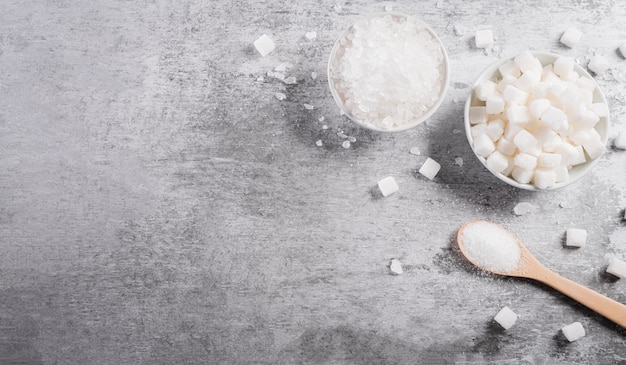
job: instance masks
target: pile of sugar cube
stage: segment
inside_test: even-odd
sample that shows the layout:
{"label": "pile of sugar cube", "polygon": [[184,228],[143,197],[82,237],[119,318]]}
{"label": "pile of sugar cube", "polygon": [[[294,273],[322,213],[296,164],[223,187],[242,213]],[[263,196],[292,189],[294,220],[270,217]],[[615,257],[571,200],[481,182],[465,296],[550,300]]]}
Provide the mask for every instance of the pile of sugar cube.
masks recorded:
{"label": "pile of sugar cube", "polygon": [[497,174],[503,174],[522,184],[532,184],[541,190],[569,180],[569,172],[572,167],[600,157],[605,149],[605,143],[595,127],[601,119],[609,115],[607,103],[594,102],[595,81],[588,77],[579,75],[574,68],[575,60],[570,57],[560,57],[552,64],[543,65],[528,49],[502,64],[498,69],[500,76],[497,80],[485,80],[477,84],[473,90],[474,96],[482,104],[469,107],[469,119],[474,152],[485,159],[487,167]]}

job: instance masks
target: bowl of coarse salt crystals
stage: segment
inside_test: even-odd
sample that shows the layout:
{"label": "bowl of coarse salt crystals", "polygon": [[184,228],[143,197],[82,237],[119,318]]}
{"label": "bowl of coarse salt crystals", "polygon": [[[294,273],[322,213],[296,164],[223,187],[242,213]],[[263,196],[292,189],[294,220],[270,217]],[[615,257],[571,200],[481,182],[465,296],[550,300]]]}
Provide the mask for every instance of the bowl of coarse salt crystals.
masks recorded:
{"label": "bowl of coarse salt crystals", "polygon": [[442,103],[446,93],[450,77],[448,57],[442,42],[429,26],[412,16],[393,12],[371,14],[359,19],[341,34],[332,48],[328,64],[328,78],[330,90],[335,100],[344,114],[357,124],[375,131],[388,132],[402,131],[418,125],[430,117]]}
{"label": "bowl of coarse salt crystals", "polygon": [[479,76],[465,105],[465,128],[468,140],[475,154],[485,167],[501,180],[513,186],[528,190],[544,190],[564,187],[579,179],[593,168],[604,153],[607,141],[610,115],[607,100],[595,81],[573,58],[550,53],[525,50],[512,58],[499,60],[490,66]]}

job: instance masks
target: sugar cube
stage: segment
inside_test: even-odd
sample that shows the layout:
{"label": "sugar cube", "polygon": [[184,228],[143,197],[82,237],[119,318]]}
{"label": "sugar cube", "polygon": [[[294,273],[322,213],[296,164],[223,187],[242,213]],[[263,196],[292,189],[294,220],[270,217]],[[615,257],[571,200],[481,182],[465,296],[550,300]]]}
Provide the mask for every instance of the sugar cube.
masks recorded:
{"label": "sugar cube", "polygon": [[498,151],[507,156],[511,156],[516,152],[517,148],[514,143],[509,140],[505,138],[500,138],[497,143],[496,147]]}
{"label": "sugar cube", "polygon": [[566,232],[566,240],[565,245],[569,247],[582,247],[585,245],[587,237],[587,231],[583,229],[573,228],[569,228]]}
{"label": "sugar cube", "polygon": [[614,142],[614,146],[617,148],[622,149],[626,149],[626,132],[622,131],[621,131],[615,139]]}
{"label": "sugar cube", "polygon": [[626,277],[626,263],[622,260],[615,258],[611,258],[609,261],[608,268],[607,266],[606,272],[619,278],[623,278]]}
{"label": "sugar cube", "polygon": [[593,79],[586,77],[582,77],[578,79],[577,79],[575,83],[579,88],[588,90],[593,91],[596,87],[595,81]]}
{"label": "sugar cube", "polygon": [[488,97],[486,101],[486,112],[489,114],[498,114],[503,112],[505,107],[505,101],[503,97],[499,94],[498,93],[494,93]]}
{"label": "sugar cube", "polygon": [[481,124],[477,124],[470,127],[470,132],[472,136],[472,138],[477,138],[479,135],[484,134],[486,133],[487,127],[487,123],[483,123]]}
{"label": "sugar cube", "polygon": [[317,32],[315,31],[310,31],[305,33],[305,37],[309,40],[314,40],[317,36]]}
{"label": "sugar cube", "polygon": [[574,156],[568,161],[570,166],[575,166],[586,162],[587,161],[584,150],[583,146],[577,145],[575,147],[574,145],[575,152]]}
{"label": "sugar cube", "polygon": [[494,42],[493,34],[492,30],[488,29],[484,29],[482,30],[477,30],[475,34],[475,44],[477,48],[488,48],[492,46]]}
{"label": "sugar cube", "polygon": [[551,106],[550,100],[543,98],[539,98],[541,99],[536,99],[531,102],[529,106],[529,111],[530,115],[534,118],[540,118],[543,113]]}
{"label": "sugar cube", "polygon": [[561,110],[550,105],[546,110],[541,116],[541,120],[549,127],[554,130],[559,130],[563,125],[567,119],[566,114]]}
{"label": "sugar cube", "polygon": [[553,70],[556,75],[563,77],[565,77],[571,73],[574,69],[575,62],[574,58],[570,57],[559,57],[554,63]]}
{"label": "sugar cube", "polygon": [[529,121],[530,117],[528,107],[523,105],[511,105],[506,111],[506,116],[510,123],[524,123]]}
{"label": "sugar cube", "polygon": [[541,152],[538,158],[538,165],[539,167],[550,168],[555,168],[561,165],[561,161],[562,157],[560,154]]}
{"label": "sugar cube", "polygon": [[493,82],[489,80],[485,80],[477,85],[474,90],[477,98],[482,101],[486,101],[488,97],[495,93],[496,89],[496,84]]}
{"label": "sugar cube", "polygon": [[511,175],[513,179],[520,183],[525,184],[529,183],[531,182],[534,175],[534,170],[528,170],[517,166],[512,170]]}
{"label": "sugar cube", "polygon": [[553,140],[557,135],[557,133],[550,128],[546,126],[541,126],[539,127],[533,131],[533,135],[541,146],[544,146],[548,144],[553,141]]}
{"label": "sugar cube", "polygon": [[592,103],[591,107],[591,111],[597,115],[599,117],[606,117],[609,115],[609,111],[608,106],[606,103]]}
{"label": "sugar cube", "polygon": [[396,260],[395,258],[390,261],[389,269],[391,274],[398,275],[402,274],[403,272],[403,270],[401,262],[397,259]]}
{"label": "sugar cube", "polygon": [[388,176],[378,182],[378,186],[380,191],[384,197],[386,197],[398,191],[399,187],[395,180],[392,176]]}
{"label": "sugar cube", "polygon": [[513,142],[520,150],[525,152],[538,144],[537,140],[531,133],[524,129],[522,129],[514,136]]}
{"label": "sugar cube", "polygon": [[258,39],[254,41],[254,45],[258,52],[264,57],[272,51],[274,50],[275,46],[275,44],[270,37],[265,34],[261,35]]}
{"label": "sugar cube", "polygon": [[523,91],[512,85],[507,85],[503,91],[503,96],[505,100],[510,104],[518,104],[525,105],[528,97],[528,92]]}
{"label": "sugar cube", "polygon": [[487,163],[488,168],[497,173],[503,172],[509,165],[509,159],[505,155],[498,151],[495,151],[489,155],[486,160],[486,165]]}
{"label": "sugar cube", "polygon": [[504,63],[498,67],[498,69],[502,77],[511,76],[515,79],[516,79],[521,76],[521,71],[517,64],[512,60],[509,60]]}
{"label": "sugar cube", "polygon": [[566,166],[560,166],[556,168],[555,169],[556,179],[556,183],[565,182],[569,180],[569,171]]}
{"label": "sugar cube", "polygon": [[556,183],[557,177],[556,173],[553,169],[541,168],[537,168],[534,173],[533,182],[536,187],[540,189],[544,189],[548,188],[552,186]]}
{"label": "sugar cube", "polygon": [[479,156],[486,157],[490,154],[495,150],[495,144],[487,134],[483,133],[474,138],[473,143],[474,150]]}
{"label": "sugar cube", "polygon": [[577,130],[575,131],[569,135],[569,139],[573,142],[578,145],[581,145],[588,141],[591,137],[590,133],[587,132],[589,131],[583,130]]}
{"label": "sugar cube", "polygon": [[521,152],[516,155],[513,160],[515,165],[519,167],[527,170],[531,170],[535,168],[537,165],[537,157],[534,156],[527,153]]}
{"label": "sugar cube", "polygon": [[514,84],[518,88],[522,90],[531,91],[533,86],[540,81],[541,77],[541,68],[539,68],[539,71],[531,69],[524,72],[518,79]]}
{"label": "sugar cube", "polygon": [[596,55],[591,57],[590,62],[589,60],[588,68],[596,74],[600,74],[602,73],[607,69],[608,69],[610,65],[608,61],[601,55]]}
{"label": "sugar cube", "polygon": [[572,48],[577,45],[580,41],[582,37],[582,32],[575,28],[571,27],[566,30],[563,34],[560,39],[560,42],[570,48]]}
{"label": "sugar cube", "polygon": [[514,312],[507,306],[505,306],[498,312],[494,318],[495,321],[506,330],[512,327],[515,323],[519,316]]}
{"label": "sugar cube", "polygon": [[441,167],[441,165],[437,162],[429,157],[426,160],[419,170],[419,173],[431,180],[436,176],[439,171]]}
{"label": "sugar cube", "polygon": [[580,322],[575,322],[565,326],[561,329],[563,334],[569,342],[572,342],[577,340],[585,336],[585,332],[584,328]]}
{"label": "sugar cube", "polygon": [[475,124],[486,123],[487,119],[487,115],[486,108],[483,106],[474,106],[469,108],[469,116],[470,124]]}
{"label": "sugar cube", "polygon": [[596,134],[591,134],[590,138],[586,142],[582,144],[582,146],[588,155],[590,159],[595,159],[599,157],[604,153],[605,149],[605,145],[599,136],[595,135]]}
{"label": "sugar cube", "polygon": [[525,50],[520,53],[514,57],[514,61],[520,69],[522,73],[524,73],[530,70],[537,70],[538,73],[541,74],[543,67],[538,59],[533,56],[529,50]]}
{"label": "sugar cube", "polygon": [[578,156],[578,152],[576,148],[572,145],[566,142],[561,142],[557,148],[556,148],[555,152],[561,154],[562,156],[562,161],[564,165],[571,165],[571,162],[575,160]]}
{"label": "sugar cube", "polygon": [[488,122],[486,126],[485,132],[494,142],[496,141],[503,135],[504,131],[504,124],[503,120],[498,118]]}

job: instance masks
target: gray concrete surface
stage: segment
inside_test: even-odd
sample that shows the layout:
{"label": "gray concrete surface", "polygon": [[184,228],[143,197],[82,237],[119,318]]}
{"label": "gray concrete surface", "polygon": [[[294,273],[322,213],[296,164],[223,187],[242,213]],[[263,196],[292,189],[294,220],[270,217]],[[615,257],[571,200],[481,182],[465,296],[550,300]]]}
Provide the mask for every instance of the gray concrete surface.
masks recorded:
{"label": "gray concrete surface", "polygon": [[[517,364],[626,364],[625,331],[552,290],[526,281],[481,275],[467,266],[451,247],[458,226],[473,218],[493,219],[513,230],[548,267],[621,302],[626,302],[624,282],[609,280],[603,273],[609,256],[626,257],[626,228],[623,220],[626,153],[610,147],[594,171],[575,184],[562,190],[534,193],[512,189],[490,176],[473,156],[462,129],[463,102],[480,70],[499,58],[530,48],[576,56],[583,65],[594,52],[605,54],[612,68],[596,78],[610,100],[612,137],[625,128],[625,64],[615,49],[626,40],[626,6],[620,1],[465,1],[456,0],[380,2],[299,1],[295,3],[259,1],[127,1],[3,0],[0,15],[0,364]],[[358,16],[387,7],[421,17],[436,30],[447,47],[453,72],[449,93],[440,110],[428,122],[404,133],[384,134],[363,130],[339,114],[326,85],[325,61],[336,36]],[[589,231],[588,245],[576,251],[562,248],[564,230],[576,226]],[[495,52],[486,52],[473,48],[473,31],[490,26],[497,37]],[[510,331],[500,331],[490,319],[506,304],[521,316]],[[582,321],[588,336],[569,345],[560,337],[559,328],[574,321]],[[397,179],[401,191],[384,199],[375,194],[376,182],[389,174]],[[571,25],[585,32],[580,45],[572,50],[559,45],[560,34]],[[286,85],[266,74],[283,61],[294,64],[287,74],[298,78],[296,85]],[[443,169],[432,182],[415,172],[428,155],[441,163]],[[265,32],[277,42],[276,50],[262,59],[251,43]],[[537,213],[514,216],[513,207],[522,200],[537,205]],[[389,259],[400,258],[406,271],[400,276],[388,275]],[[345,149],[340,132],[357,139]],[[305,31],[318,31],[315,41],[304,38]],[[455,24],[468,29],[464,36],[454,33]],[[412,146],[421,149],[420,157],[407,153]],[[288,98],[279,102],[274,93],[283,92]]]}

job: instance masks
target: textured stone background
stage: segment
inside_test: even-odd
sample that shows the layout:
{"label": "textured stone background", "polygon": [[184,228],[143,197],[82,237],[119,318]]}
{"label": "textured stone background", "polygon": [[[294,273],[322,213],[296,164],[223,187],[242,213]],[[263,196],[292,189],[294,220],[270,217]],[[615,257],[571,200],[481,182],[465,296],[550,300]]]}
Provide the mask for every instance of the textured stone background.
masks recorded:
{"label": "textured stone background", "polygon": [[[626,363],[625,331],[554,291],[527,281],[482,275],[469,268],[450,247],[457,228],[468,219],[491,219],[513,230],[550,269],[625,303],[626,285],[603,276],[608,256],[626,257],[626,226],[623,220],[626,153],[610,148],[592,173],[563,190],[536,193],[514,190],[491,176],[472,155],[462,128],[463,101],[479,71],[499,58],[530,48],[576,56],[583,65],[594,52],[605,54],[612,68],[596,78],[610,100],[612,137],[625,128],[626,63],[615,50],[626,38],[626,5],[618,1],[477,1],[445,0],[382,2],[304,1],[295,2],[245,1],[3,0],[0,17],[0,364],[201,364],[209,363],[438,364],[519,364]],[[412,130],[394,134],[373,133],[355,126],[340,114],[327,88],[325,66],[334,38],[358,16],[387,7],[420,17],[434,28],[447,47],[453,72],[449,93],[440,110],[429,121]],[[589,231],[588,246],[575,251],[561,247],[565,229],[576,226]],[[497,38],[494,52],[473,49],[473,31],[491,26]],[[504,333],[490,319],[506,304],[521,316],[515,327]],[[583,322],[588,336],[572,344],[564,343],[558,329],[574,321]],[[390,174],[397,179],[401,191],[384,199],[375,194],[376,181]],[[581,44],[572,50],[559,45],[559,36],[570,25],[585,32]],[[296,85],[286,85],[266,74],[283,61],[294,64],[287,74],[298,78]],[[442,170],[433,182],[415,172],[428,155],[441,163]],[[264,32],[276,40],[276,50],[263,59],[251,45]],[[394,256],[406,265],[403,276],[389,276],[387,265]],[[515,216],[512,207],[522,201],[536,204],[538,212]],[[357,139],[346,150],[340,132]],[[315,41],[304,38],[305,31],[318,31]],[[454,34],[455,24],[467,28],[466,35]],[[407,153],[412,146],[421,149],[420,157]],[[276,100],[275,92],[287,94],[287,100]]]}

